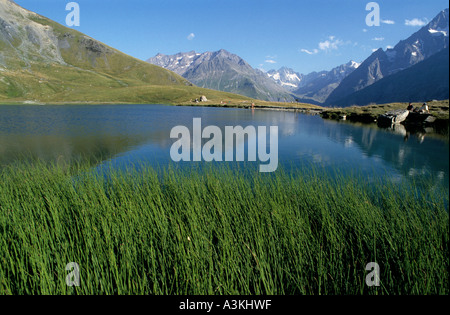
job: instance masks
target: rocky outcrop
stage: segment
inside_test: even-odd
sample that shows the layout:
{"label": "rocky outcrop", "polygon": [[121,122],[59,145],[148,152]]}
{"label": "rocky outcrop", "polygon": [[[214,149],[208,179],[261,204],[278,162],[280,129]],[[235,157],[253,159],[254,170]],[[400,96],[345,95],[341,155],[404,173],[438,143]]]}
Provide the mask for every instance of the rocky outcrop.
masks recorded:
{"label": "rocky outcrop", "polygon": [[399,124],[405,121],[410,113],[408,110],[394,110],[396,111],[391,111],[379,116],[378,119],[378,125],[385,126],[390,126],[395,124]]}
{"label": "rocky outcrop", "polygon": [[428,113],[424,112],[416,112],[405,110],[395,110],[379,116],[378,119],[378,125],[382,127],[387,127],[400,124],[409,125],[430,125],[434,123],[437,119],[436,117]]}
{"label": "rocky outcrop", "polygon": [[421,113],[411,112],[409,115],[407,120],[406,123],[411,124],[431,124],[435,122],[437,118],[434,116],[430,114],[426,113]]}

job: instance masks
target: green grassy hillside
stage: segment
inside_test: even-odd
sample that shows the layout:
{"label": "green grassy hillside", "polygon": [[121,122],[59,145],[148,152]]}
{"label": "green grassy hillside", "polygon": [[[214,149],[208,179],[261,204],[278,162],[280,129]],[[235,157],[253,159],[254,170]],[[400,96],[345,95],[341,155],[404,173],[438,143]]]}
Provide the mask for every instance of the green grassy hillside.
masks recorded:
{"label": "green grassy hillside", "polygon": [[187,80],[172,72],[137,59],[120,52],[77,31],[63,26],[51,20],[24,9],[9,0],[0,0],[0,103],[30,102],[41,103],[151,103],[175,103],[186,102],[204,95],[220,103],[223,99],[240,100],[251,100],[246,97],[203,89],[194,86]]}

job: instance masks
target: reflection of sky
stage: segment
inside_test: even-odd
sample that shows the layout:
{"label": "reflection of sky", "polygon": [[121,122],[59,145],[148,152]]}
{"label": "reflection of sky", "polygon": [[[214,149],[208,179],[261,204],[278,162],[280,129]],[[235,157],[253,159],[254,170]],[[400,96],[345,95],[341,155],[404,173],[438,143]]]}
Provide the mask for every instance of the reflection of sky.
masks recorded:
{"label": "reflection of sky", "polygon": [[405,138],[405,130],[400,126],[392,130],[384,130],[377,128],[323,120],[317,116],[309,116],[291,112],[263,110],[249,110],[225,108],[179,107],[152,105],[115,105],[113,106],[8,106],[0,107],[0,162],[4,164],[22,152],[30,152],[36,156],[52,159],[62,156],[82,155],[96,158],[98,162],[108,160],[114,163],[124,165],[130,162],[138,162],[148,161],[155,164],[166,165],[170,162],[170,147],[176,140],[170,138],[170,132],[173,127],[181,125],[186,126],[192,132],[193,118],[202,118],[202,128],[212,125],[220,127],[224,136],[225,126],[255,126],[279,126],[279,163],[287,167],[309,164],[325,166],[331,170],[348,170],[369,173],[389,173],[393,178],[434,176],[434,180],[448,186],[449,162],[449,151],[448,142],[426,137],[422,143],[413,137]]}
{"label": "reflection of sky", "polygon": [[[335,137],[329,137],[327,133],[318,132],[317,134],[313,134],[309,133],[303,133],[287,138],[281,140],[280,151],[280,162],[286,164],[290,161],[305,163],[310,162],[334,169],[347,170],[356,170],[359,172],[386,172],[384,171],[396,172],[384,161],[376,156],[368,156],[354,141],[352,135],[338,139]],[[309,124],[303,128],[315,128]],[[315,122],[320,124],[320,121]]]}

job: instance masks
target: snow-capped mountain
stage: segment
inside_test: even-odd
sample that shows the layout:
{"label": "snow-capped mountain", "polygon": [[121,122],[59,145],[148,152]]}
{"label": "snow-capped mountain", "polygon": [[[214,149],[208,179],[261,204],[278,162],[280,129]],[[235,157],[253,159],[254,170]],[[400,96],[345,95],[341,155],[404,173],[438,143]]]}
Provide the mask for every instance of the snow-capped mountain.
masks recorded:
{"label": "snow-capped mountain", "polygon": [[272,79],[279,85],[289,91],[293,91],[297,89],[298,89],[300,84],[303,79],[303,75],[296,72],[292,69],[284,67],[280,68],[282,69],[276,70],[271,70],[267,72],[266,73],[267,76]]}
{"label": "snow-capped mountain", "polygon": [[179,53],[175,55],[168,55],[158,54],[154,57],[146,61],[148,62],[172,71],[180,75],[182,75],[189,70],[189,67],[194,66],[198,64],[202,61],[201,54],[194,51],[184,53]]}
{"label": "snow-capped mountain", "polygon": [[354,61],[350,61],[349,63],[341,65],[329,71],[313,72],[305,75],[298,73],[291,69],[283,67],[277,71],[273,70],[268,71],[267,75],[279,85],[289,91],[296,95],[298,99],[306,102],[323,103],[334,89],[339,85],[341,81],[359,67],[360,64]]}
{"label": "snow-capped mountain", "polygon": [[197,53],[193,51],[185,53],[180,53],[173,55],[167,55],[159,54],[147,60],[150,63],[170,70],[182,76],[191,82],[200,87],[239,94],[258,99],[270,101],[292,102],[294,98],[288,91],[279,86],[263,72],[253,68],[244,60],[240,57],[223,49],[215,52]]}
{"label": "snow-capped mountain", "polygon": [[373,84],[338,101],[333,105],[340,106],[347,106],[352,104],[365,105],[372,103],[381,104],[395,102],[425,102],[429,100],[444,100],[449,98],[449,49],[448,47],[419,63],[404,70],[397,72],[378,81]]}
{"label": "snow-capped mountain", "polygon": [[299,96],[303,99],[311,99],[320,103],[323,103],[328,97],[339,85],[345,78],[356,70],[361,65],[355,61],[351,61],[346,64],[341,65],[329,71],[314,72],[304,76],[304,80],[297,90],[293,91],[293,93]]}
{"label": "snow-capped mountain", "polygon": [[441,51],[449,46],[449,10],[447,9],[438,14],[430,23],[422,28],[407,39],[399,42],[394,48],[385,51],[381,48],[373,53],[370,57],[365,60],[360,67],[342,81],[340,85],[330,95],[325,103],[329,105],[335,104],[345,97],[350,95],[367,87],[384,78],[409,68],[423,61]]}

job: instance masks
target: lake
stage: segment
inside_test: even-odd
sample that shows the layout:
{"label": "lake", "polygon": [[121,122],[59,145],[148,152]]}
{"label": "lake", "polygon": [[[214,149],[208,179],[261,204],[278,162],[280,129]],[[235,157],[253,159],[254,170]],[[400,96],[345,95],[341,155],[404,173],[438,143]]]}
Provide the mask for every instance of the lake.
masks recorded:
{"label": "lake", "polygon": [[[279,126],[279,164],[285,168],[313,165],[341,172],[350,171],[367,174],[388,174],[395,180],[415,179],[420,177],[431,178],[434,185],[442,185],[448,188],[449,176],[449,147],[448,138],[431,134],[419,134],[408,136],[402,125],[394,129],[381,129],[375,126],[357,125],[350,123],[324,120],[320,117],[292,112],[282,111],[203,107],[180,107],[160,105],[86,105],[60,106],[13,105],[0,107],[0,165],[4,166],[18,160],[33,157],[48,161],[69,161],[80,158],[89,158],[94,166],[103,165],[118,167],[134,163],[146,162],[162,166],[172,163],[170,156],[170,149],[175,140],[170,138],[170,132],[173,127],[180,125],[192,128],[193,118],[201,118],[203,126],[215,125],[223,129],[227,126]],[[183,162],[181,164],[190,165],[195,164]]]}

